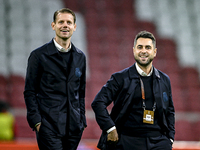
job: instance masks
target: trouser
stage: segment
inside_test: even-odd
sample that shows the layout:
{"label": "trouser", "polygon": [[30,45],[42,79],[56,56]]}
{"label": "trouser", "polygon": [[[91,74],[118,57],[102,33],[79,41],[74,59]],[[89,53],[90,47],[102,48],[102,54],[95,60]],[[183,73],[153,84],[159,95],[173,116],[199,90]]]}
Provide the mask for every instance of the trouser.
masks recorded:
{"label": "trouser", "polygon": [[82,132],[77,135],[70,136],[66,136],[62,137],[57,135],[57,134],[53,132],[49,129],[43,126],[42,125],[39,132],[36,132],[37,141],[39,149],[42,150],[76,150],[80,141],[82,134]]}
{"label": "trouser", "polygon": [[112,146],[114,145],[107,145],[107,150],[172,150],[172,144],[170,140],[164,135],[162,135],[155,137],[134,137],[125,135],[121,135],[119,140],[115,147]]}

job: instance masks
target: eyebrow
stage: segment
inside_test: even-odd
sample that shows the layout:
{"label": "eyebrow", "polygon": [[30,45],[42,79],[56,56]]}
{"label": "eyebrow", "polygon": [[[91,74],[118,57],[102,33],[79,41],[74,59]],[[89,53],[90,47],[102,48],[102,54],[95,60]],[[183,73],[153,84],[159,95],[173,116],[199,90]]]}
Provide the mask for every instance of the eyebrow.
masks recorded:
{"label": "eyebrow", "polygon": [[142,44],[136,46],[144,46],[144,47],[148,46],[153,47],[150,45],[140,45]]}

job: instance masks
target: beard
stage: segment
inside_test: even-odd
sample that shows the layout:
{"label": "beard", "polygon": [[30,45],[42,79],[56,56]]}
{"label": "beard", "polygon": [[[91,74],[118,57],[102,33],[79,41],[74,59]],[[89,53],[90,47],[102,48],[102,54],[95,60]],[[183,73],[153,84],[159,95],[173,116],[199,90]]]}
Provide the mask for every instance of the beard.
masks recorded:
{"label": "beard", "polygon": [[[135,56],[134,54],[135,61],[141,66],[146,67],[151,64],[154,58],[152,57],[148,57],[147,60],[141,60],[143,59],[138,56]],[[146,58],[145,57],[145,59],[146,59]]]}

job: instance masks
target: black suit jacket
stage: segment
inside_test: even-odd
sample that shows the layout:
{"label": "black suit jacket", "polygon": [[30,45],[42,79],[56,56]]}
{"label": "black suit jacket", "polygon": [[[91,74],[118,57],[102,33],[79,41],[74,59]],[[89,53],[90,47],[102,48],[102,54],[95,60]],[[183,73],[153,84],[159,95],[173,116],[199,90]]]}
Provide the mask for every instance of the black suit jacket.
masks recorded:
{"label": "black suit jacket", "polygon": [[[103,132],[102,136],[97,147],[102,148],[103,144],[106,140],[106,131],[113,126],[116,126],[118,131],[119,132],[124,123],[123,119],[127,112],[131,108],[131,104],[135,90],[135,87],[140,83],[139,76],[134,63],[134,65],[119,72],[113,74],[106,84],[102,88],[96,96],[92,103],[92,107],[95,113],[97,122],[102,130]],[[175,119],[174,115],[175,115],[174,107],[172,99],[170,80],[168,76],[155,68],[153,68],[153,93],[157,104],[157,108],[156,108],[159,112],[159,120],[163,131],[167,136],[169,138],[174,139],[175,129],[174,125],[175,123]],[[114,104],[110,116],[107,110],[107,106],[113,102]]]}
{"label": "black suit jacket", "polygon": [[72,54],[72,58],[71,65],[68,67],[66,62],[62,57],[55,46],[53,40],[48,43],[31,52],[28,62],[27,72],[26,76],[24,96],[26,104],[27,110],[27,119],[29,124],[31,128],[34,128],[37,123],[40,122],[42,126],[46,126],[59,135],[62,136],[66,134],[66,128],[70,131],[67,131],[70,134],[78,134],[86,126],[85,109],[85,95],[86,73],[86,59],[84,53],[78,49],[72,44],[71,50]]}

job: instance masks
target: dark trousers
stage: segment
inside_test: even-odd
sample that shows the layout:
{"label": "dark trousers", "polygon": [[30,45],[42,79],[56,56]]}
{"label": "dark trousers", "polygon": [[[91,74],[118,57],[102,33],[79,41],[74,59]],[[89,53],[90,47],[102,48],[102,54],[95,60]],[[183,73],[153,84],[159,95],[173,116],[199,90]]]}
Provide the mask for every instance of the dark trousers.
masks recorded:
{"label": "dark trousers", "polygon": [[42,125],[39,132],[36,132],[37,141],[39,149],[42,150],[76,150],[80,141],[82,135],[82,131],[79,135],[69,136],[63,137],[59,136],[47,128],[43,126]]}
{"label": "dark trousers", "polygon": [[122,134],[115,148],[108,146],[107,149],[110,150],[172,150],[172,145],[170,140],[164,135],[163,135],[156,137],[135,137],[123,135]]}

